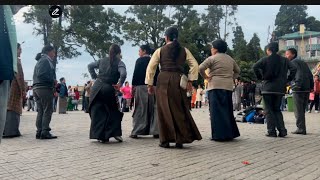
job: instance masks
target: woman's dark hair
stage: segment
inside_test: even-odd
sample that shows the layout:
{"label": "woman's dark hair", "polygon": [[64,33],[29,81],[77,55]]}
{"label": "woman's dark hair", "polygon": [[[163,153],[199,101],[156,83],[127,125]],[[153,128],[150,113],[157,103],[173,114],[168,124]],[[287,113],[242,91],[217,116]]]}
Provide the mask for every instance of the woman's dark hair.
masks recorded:
{"label": "woman's dark hair", "polygon": [[127,81],[126,80],[125,85],[130,83]]}
{"label": "woman's dark hair", "polygon": [[37,54],[35,58],[37,61],[42,57],[42,54],[47,54],[51,51],[55,49],[54,47],[50,45],[45,45],[47,46],[43,47],[42,52]]}
{"label": "woman's dark hair", "polygon": [[60,82],[62,82],[65,78],[63,76],[61,79],[60,77]]}
{"label": "woman's dark hair", "polygon": [[148,44],[144,45],[141,45],[140,48],[141,50],[146,51],[147,54],[149,55],[153,53],[153,48],[152,50]]}
{"label": "woman's dark hair", "polygon": [[278,43],[274,42],[272,42],[266,46],[266,50],[268,50],[272,52],[272,54],[271,55],[267,57],[267,66],[269,66],[270,71],[266,71],[264,75],[263,75],[264,80],[272,80],[277,77],[278,74],[280,73],[281,69],[279,65],[281,58],[281,56],[276,53],[279,51]]}
{"label": "woman's dark hair", "polygon": [[21,44],[19,43],[17,43],[17,49],[21,48]]}
{"label": "woman's dark hair", "polygon": [[294,48],[290,48],[286,51],[290,51],[293,55],[294,53],[294,59],[297,58],[297,50]]}
{"label": "woman's dark hair", "polygon": [[165,35],[171,42],[172,40],[172,45],[173,47],[171,51],[169,52],[173,58],[174,61],[176,61],[179,55],[182,48],[179,42],[178,41],[178,29],[175,27],[171,27],[166,30]]}
{"label": "woman's dark hair", "polygon": [[109,53],[110,64],[114,64],[113,63],[115,60],[117,55],[121,53],[120,45],[119,47],[117,44],[113,44],[110,46]]}
{"label": "woman's dark hair", "polygon": [[226,42],[220,39],[213,41],[212,44],[212,48],[217,49],[219,53],[226,53],[226,52],[228,48],[228,46]]}

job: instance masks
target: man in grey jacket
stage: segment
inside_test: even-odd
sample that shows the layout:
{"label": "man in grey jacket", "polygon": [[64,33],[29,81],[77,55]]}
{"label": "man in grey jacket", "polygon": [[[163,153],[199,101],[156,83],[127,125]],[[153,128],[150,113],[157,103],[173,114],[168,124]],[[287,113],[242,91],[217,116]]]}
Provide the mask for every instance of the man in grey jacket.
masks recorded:
{"label": "man in grey jacket", "polygon": [[291,133],[294,134],[299,134],[306,135],[305,115],[305,111],[308,104],[309,94],[312,89],[313,89],[314,85],[313,76],[307,64],[302,60],[298,58],[297,57],[297,50],[293,48],[291,48],[286,51],[286,56],[297,69],[297,71],[293,80],[292,83],[293,100],[296,108],[294,110],[296,121],[297,130]]}
{"label": "man in grey jacket", "polygon": [[38,111],[36,123],[37,128],[36,139],[54,139],[58,137],[53,135],[50,132],[51,129],[49,125],[51,121],[53,110],[53,97],[55,85],[57,83],[55,69],[53,60],[55,56],[55,50],[53,46],[47,45],[42,49],[42,53],[39,53],[36,58],[38,61],[35,67],[33,77],[33,81],[34,97],[38,107]]}

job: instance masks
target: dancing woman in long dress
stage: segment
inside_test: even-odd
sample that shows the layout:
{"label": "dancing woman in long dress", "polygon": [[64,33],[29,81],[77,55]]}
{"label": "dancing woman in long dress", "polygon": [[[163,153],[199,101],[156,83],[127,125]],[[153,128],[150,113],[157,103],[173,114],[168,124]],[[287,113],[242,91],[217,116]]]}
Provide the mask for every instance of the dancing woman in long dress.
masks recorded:
{"label": "dancing woman in long dress", "polygon": [[[116,98],[116,91],[122,86],[125,81],[127,73],[125,64],[120,60],[121,50],[118,45],[113,44],[110,48],[109,57],[104,58],[92,63],[88,65],[88,69],[91,75],[92,79],[96,79],[96,80],[91,89],[90,96],[89,109],[89,113],[91,118],[90,139],[96,139],[102,142],[108,142],[110,137],[114,137],[117,141],[122,142],[122,137],[121,122],[123,117],[123,113],[119,111],[117,102]],[[98,75],[96,74],[95,69],[98,69],[99,71]]]}

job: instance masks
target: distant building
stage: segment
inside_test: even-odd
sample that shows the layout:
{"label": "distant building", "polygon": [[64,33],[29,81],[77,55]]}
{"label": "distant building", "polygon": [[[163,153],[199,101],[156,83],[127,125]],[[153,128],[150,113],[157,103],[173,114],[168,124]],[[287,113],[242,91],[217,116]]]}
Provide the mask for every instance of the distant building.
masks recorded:
{"label": "distant building", "polygon": [[[279,47],[280,51],[282,50],[286,50],[290,48],[296,48],[298,52],[298,56],[300,56],[309,66],[312,70],[320,61],[320,32],[299,30],[301,31],[300,32],[290,33],[291,34],[286,34],[283,36],[279,37]],[[301,27],[304,28],[304,26]]]}

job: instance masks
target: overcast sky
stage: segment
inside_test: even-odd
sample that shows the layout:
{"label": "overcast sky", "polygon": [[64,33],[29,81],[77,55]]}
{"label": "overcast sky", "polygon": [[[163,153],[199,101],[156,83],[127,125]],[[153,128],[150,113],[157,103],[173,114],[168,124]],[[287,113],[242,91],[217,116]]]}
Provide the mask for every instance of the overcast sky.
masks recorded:
{"label": "overcast sky", "polygon": [[[274,27],[274,22],[280,6],[278,5],[239,5],[236,16],[238,24],[242,27],[246,40],[249,41],[252,37],[253,33],[257,33],[261,40],[261,46],[263,47],[267,44],[268,32],[268,27],[269,25],[272,31]],[[25,42],[22,46],[23,50],[22,55],[22,61],[25,78],[25,80],[32,80],[33,71],[36,63],[35,55],[41,51],[43,42],[42,37],[33,35],[33,30],[34,26],[31,24],[27,24],[23,23],[23,13],[28,11],[30,7],[25,7],[18,12],[15,17],[17,32],[18,42]],[[82,78],[82,73],[87,73],[87,65],[94,60],[84,51],[82,55],[77,58],[59,61],[57,74],[57,78],[65,77],[68,85],[83,85],[88,79]],[[124,61],[127,67],[128,76],[127,81],[131,82],[135,62],[138,57],[138,47],[132,47],[130,42],[125,42],[125,44],[121,47]],[[309,16],[313,16],[320,20],[320,5],[309,5],[307,12]],[[112,7],[116,12],[123,14],[128,7],[124,5],[108,5],[108,7]],[[205,8],[208,6],[198,5],[193,7],[200,13],[205,13]],[[230,35],[227,41],[230,47],[232,46],[231,42],[232,38],[232,32],[230,27],[229,31]]]}

